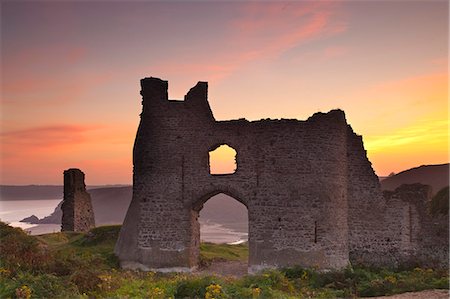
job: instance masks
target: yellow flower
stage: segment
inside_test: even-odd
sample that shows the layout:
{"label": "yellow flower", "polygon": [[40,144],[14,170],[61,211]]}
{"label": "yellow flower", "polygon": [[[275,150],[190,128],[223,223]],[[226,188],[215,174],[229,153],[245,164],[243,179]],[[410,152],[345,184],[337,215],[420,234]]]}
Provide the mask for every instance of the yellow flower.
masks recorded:
{"label": "yellow flower", "polygon": [[308,275],[307,271],[303,271],[301,278],[301,280],[307,280],[308,279]]}
{"label": "yellow flower", "polygon": [[9,270],[2,268],[0,268],[0,276],[9,277],[11,273]]}
{"label": "yellow flower", "polygon": [[24,285],[21,287],[16,289],[16,297],[22,299],[30,299],[31,297],[31,290],[28,286]]}
{"label": "yellow flower", "polygon": [[260,296],[261,290],[260,288],[256,287],[254,288],[252,288],[252,298],[258,298]]}
{"label": "yellow flower", "polygon": [[383,279],[386,279],[384,280],[392,284],[395,284],[397,281],[396,277],[392,276],[387,276]]}
{"label": "yellow flower", "polygon": [[223,298],[223,295],[222,288],[220,285],[216,284],[211,284],[206,288],[205,299],[212,299]]}
{"label": "yellow flower", "polygon": [[158,287],[155,287],[150,293],[150,298],[163,298],[164,296],[164,290]]}

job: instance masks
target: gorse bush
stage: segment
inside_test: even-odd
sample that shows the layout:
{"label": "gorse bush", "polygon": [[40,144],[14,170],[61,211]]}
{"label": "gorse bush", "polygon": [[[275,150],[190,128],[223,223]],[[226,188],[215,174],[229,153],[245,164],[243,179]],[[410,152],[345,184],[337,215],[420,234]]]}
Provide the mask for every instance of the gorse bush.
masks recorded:
{"label": "gorse bush", "polygon": [[[338,271],[324,272],[296,267],[279,270],[268,270],[256,275],[247,275],[241,278],[208,276],[183,274],[161,274],[150,272],[123,270],[118,267],[117,259],[113,256],[113,249],[120,227],[112,226],[96,228],[85,234],[69,233],[55,233],[36,237],[30,236],[19,230],[0,222],[0,298],[150,298],[154,299],[171,298],[206,298],[210,299],[237,298],[250,299],[261,298],[334,298],[339,297],[350,298],[360,296],[376,296],[428,289],[449,289],[448,273],[444,270],[422,269],[421,268],[397,270],[356,267]],[[234,260],[246,261],[248,254],[247,245],[232,246],[228,245],[202,244],[201,253],[207,262]]]}
{"label": "gorse bush", "polygon": [[14,228],[0,221],[0,267],[8,270],[12,272],[23,271],[38,272],[44,269],[52,259],[51,255],[42,244],[41,244],[33,237],[29,236],[22,230],[18,228]]}
{"label": "gorse bush", "polygon": [[[0,298],[71,298],[80,295],[78,288],[63,277],[59,277],[48,274],[39,274],[39,275],[23,272],[18,272],[13,276],[8,279],[3,277],[0,278]],[[28,297],[27,294],[31,295]]]}
{"label": "gorse bush", "polygon": [[218,279],[213,277],[208,276],[206,277],[196,277],[189,279],[180,280],[177,284],[175,295],[175,298],[205,298],[208,286],[215,285],[219,283]]}

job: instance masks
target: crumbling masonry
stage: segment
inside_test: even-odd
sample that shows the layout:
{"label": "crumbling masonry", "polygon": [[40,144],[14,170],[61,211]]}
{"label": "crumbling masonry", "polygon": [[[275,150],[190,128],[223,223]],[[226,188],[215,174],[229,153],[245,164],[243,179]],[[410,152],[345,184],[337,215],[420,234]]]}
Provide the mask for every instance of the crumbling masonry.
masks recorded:
{"label": "crumbling masonry", "polygon": [[[408,201],[395,194],[384,198],[378,180],[367,158],[361,136],[356,135],[346,121],[343,110],[333,110],[327,113],[316,113],[306,121],[290,120],[263,120],[250,122],[246,120],[215,121],[207,100],[207,82],[200,82],[188,92],[183,101],[168,100],[168,82],[155,78],[141,79],[143,111],[134,146],[133,159],[134,166],[133,197],[115,249],[123,268],[166,271],[189,271],[198,264],[200,236],[198,218],[199,212],[205,202],[215,194],[225,193],[247,206],[249,218],[249,272],[265,268],[298,265],[323,269],[338,269],[347,266],[350,262],[394,266],[418,256],[426,260],[448,265],[448,250],[433,251],[433,239],[423,246],[419,237],[422,225],[428,225],[421,218],[423,191],[418,192],[419,199]],[[236,150],[237,171],[233,174],[213,175],[209,173],[209,152],[223,144],[227,144]],[[448,222],[445,235],[436,237],[443,240],[440,244],[448,244]]]}
{"label": "crumbling masonry", "polygon": [[90,194],[86,190],[85,181],[85,175],[81,170],[72,168],[64,171],[64,199],[61,208],[63,213],[62,218],[62,231],[86,232],[95,226],[94,212],[92,206]]}

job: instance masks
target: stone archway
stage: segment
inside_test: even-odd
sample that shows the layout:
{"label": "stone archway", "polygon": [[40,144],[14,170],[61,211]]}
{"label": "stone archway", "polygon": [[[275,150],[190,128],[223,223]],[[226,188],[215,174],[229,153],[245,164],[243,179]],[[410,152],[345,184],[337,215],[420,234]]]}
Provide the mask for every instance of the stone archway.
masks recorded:
{"label": "stone archway", "polygon": [[[339,269],[348,265],[350,250],[368,260],[383,258],[392,248],[379,242],[386,236],[381,235],[384,204],[378,181],[367,158],[360,136],[356,135],[346,121],[343,111],[333,110],[327,113],[316,113],[306,121],[290,120],[263,120],[250,122],[246,120],[215,121],[207,99],[207,82],[200,82],[188,92],[183,101],[170,101],[167,96],[168,82],[155,78],[146,78],[141,81],[143,109],[133,151],[133,197],[115,249],[122,267],[162,271],[189,271],[197,265],[198,250],[197,225],[198,210],[206,199],[217,193],[229,194],[247,206],[249,218],[249,271],[257,271],[262,269],[297,265],[322,269]],[[208,152],[219,144],[227,144],[236,150],[237,169],[233,174],[213,175],[209,172]],[[370,248],[364,245],[370,239]]]}
{"label": "stone archway", "polygon": [[[247,213],[247,224],[249,227],[248,212],[248,208],[245,201],[241,200],[232,190],[228,189],[224,191],[218,189],[212,192],[208,192],[197,200],[193,202],[191,212],[192,213],[191,220],[191,227],[192,231],[191,236],[191,249],[190,247],[192,263],[195,268],[198,264],[200,251],[201,231],[199,220],[199,216],[202,209],[205,204],[215,196],[223,194],[230,198],[225,200],[233,200],[239,202],[245,209]],[[248,240],[250,240],[250,233],[248,236]]]}

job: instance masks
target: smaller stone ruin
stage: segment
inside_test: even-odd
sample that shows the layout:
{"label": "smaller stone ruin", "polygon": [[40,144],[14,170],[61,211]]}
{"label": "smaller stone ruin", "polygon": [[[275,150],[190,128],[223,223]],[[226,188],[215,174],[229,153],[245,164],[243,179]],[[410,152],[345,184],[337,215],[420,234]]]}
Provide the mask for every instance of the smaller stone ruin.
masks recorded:
{"label": "smaller stone ruin", "polygon": [[72,168],[64,171],[64,197],[61,209],[63,213],[62,218],[62,231],[84,232],[88,231],[95,226],[95,221],[93,208],[90,195],[86,190],[85,181],[85,175],[81,170]]}
{"label": "smaller stone ruin", "polygon": [[389,241],[395,244],[394,266],[406,265],[407,266],[416,266],[448,269],[449,265],[449,252],[448,248],[449,240],[449,214],[431,214],[430,209],[432,190],[431,186],[415,183],[417,184],[404,184],[400,186],[393,191],[384,191],[383,195],[386,202],[386,219],[384,223],[385,229],[391,232]]}

